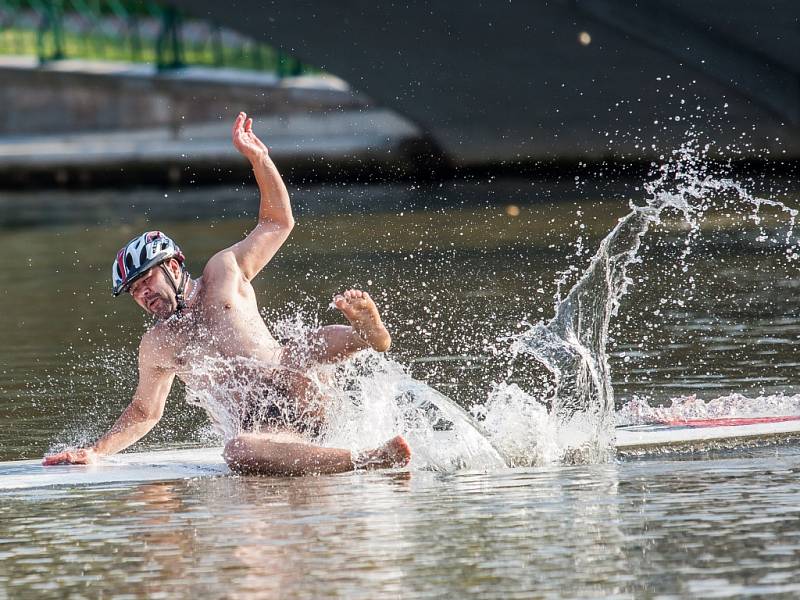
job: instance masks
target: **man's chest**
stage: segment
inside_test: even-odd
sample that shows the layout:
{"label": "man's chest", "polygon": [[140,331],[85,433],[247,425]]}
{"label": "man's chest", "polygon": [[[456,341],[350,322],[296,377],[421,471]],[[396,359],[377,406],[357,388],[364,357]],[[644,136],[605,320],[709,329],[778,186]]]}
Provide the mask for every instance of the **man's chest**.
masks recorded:
{"label": "man's chest", "polygon": [[254,347],[275,342],[255,306],[243,306],[235,302],[230,302],[228,306],[221,304],[204,306],[193,314],[181,330],[178,346],[179,350],[176,354],[178,366],[186,366],[189,362],[209,356],[219,356],[223,357],[244,356],[251,354]]}

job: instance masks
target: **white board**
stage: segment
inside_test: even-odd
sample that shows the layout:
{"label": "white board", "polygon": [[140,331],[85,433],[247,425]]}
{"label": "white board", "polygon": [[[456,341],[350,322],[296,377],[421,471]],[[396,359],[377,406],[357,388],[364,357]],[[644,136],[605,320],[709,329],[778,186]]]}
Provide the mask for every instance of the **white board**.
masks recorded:
{"label": "white board", "polygon": [[[65,465],[45,467],[38,460],[0,462],[0,491],[19,490],[63,486],[95,485],[124,482],[163,481],[227,475],[231,472],[223,460],[221,447],[126,453],[106,457],[94,465]],[[659,424],[619,427],[616,431],[616,448],[620,456],[636,456],[645,454],[711,450],[717,448],[735,448],[787,441],[800,440],[800,416],[753,419],[735,419],[735,424],[717,424],[724,421],[693,421],[685,423]]]}
{"label": "white board", "polygon": [[0,462],[0,491],[55,486],[68,486],[131,482],[164,481],[210,476],[228,475],[230,471],[222,457],[222,447],[127,453],[105,457],[94,465],[71,465],[43,466],[40,460]]}
{"label": "white board", "polygon": [[616,446],[618,453],[624,456],[660,452],[670,452],[705,451],[717,448],[727,448],[748,447],[785,441],[800,440],[800,415],[789,417],[762,417],[734,419],[696,420],[679,423],[656,424],[620,427],[616,431]]}

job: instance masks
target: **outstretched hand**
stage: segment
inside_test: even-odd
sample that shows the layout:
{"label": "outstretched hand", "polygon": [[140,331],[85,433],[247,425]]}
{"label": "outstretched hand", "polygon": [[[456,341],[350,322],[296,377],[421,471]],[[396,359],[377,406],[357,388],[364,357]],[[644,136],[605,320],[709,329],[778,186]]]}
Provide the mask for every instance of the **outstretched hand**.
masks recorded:
{"label": "outstretched hand", "polygon": [[246,113],[240,112],[234,122],[232,132],[232,139],[234,147],[243,155],[251,161],[268,155],[268,148],[256,135],[252,130],[253,119],[247,117]]}
{"label": "outstretched hand", "polygon": [[98,461],[98,454],[91,448],[85,448],[83,449],[68,450],[55,454],[44,457],[42,464],[46,466],[69,464],[92,464]]}

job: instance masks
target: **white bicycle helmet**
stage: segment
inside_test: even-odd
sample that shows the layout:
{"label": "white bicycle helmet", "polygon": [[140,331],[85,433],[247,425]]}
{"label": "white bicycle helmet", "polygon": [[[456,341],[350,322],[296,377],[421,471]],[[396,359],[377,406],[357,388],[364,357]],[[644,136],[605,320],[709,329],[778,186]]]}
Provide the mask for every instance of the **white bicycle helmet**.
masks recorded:
{"label": "white bicycle helmet", "polygon": [[[183,270],[184,255],[174,241],[160,231],[146,232],[130,241],[119,251],[112,267],[113,296],[117,296],[129,290],[131,285],[140,277],[153,267],[159,265],[172,258],[177,259],[181,264]],[[170,278],[179,300],[179,306],[181,303],[183,290],[185,286],[184,277],[182,276],[180,285],[176,287]]]}

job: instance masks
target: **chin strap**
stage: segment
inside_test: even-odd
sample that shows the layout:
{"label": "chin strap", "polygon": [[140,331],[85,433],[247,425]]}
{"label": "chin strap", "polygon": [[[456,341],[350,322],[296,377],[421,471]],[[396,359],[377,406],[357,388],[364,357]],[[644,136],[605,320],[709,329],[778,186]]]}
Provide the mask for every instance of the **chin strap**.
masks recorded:
{"label": "chin strap", "polygon": [[186,307],[186,302],[184,297],[184,293],[188,284],[189,278],[189,274],[181,263],[181,275],[179,283],[176,285],[170,272],[162,262],[159,266],[161,267],[174,290],[176,295],[176,304],[177,302],[176,314],[180,314]]}

